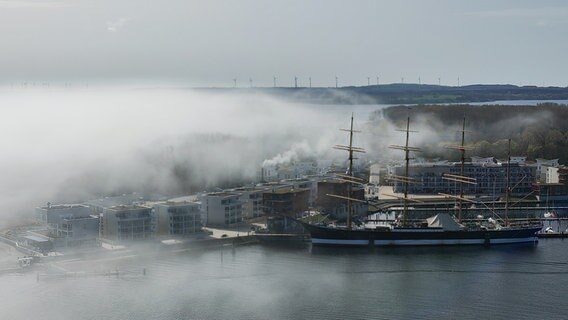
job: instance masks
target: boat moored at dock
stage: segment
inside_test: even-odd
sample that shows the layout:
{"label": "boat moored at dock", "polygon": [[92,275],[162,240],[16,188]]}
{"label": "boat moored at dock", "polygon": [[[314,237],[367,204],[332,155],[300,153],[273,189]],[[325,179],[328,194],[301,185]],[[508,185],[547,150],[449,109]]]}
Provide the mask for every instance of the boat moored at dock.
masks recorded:
{"label": "boat moored at dock", "polygon": [[[373,227],[357,226],[352,226],[352,218],[351,201],[359,201],[352,198],[351,193],[346,197],[339,197],[348,200],[348,217],[346,226],[341,226],[314,224],[300,221],[305,229],[309,231],[313,245],[342,246],[422,246],[479,245],[488,246],[500,244],[534,244],[538,242],[537,234],[542,228],[542,223],[523,224],[515,225],[510,223],[508,216],[509,207],[508,203],[510,190],[507,178],[507,188],[505,204],[505,219],[498,217],[471,223],[462,223],[462,212],[463,202],[472,201],[464,197],[462,186],[457,195],[439,194],[456,200],[456,215],[453,216],[446,212],[436,214],[418,223],[408,221],[408,215],[409,207],[408,184],[418,182],[408,176],[408,169],[410,157],[409,153],[421,151],[408,145],[410,129],[410,117],[408,117],[405,130],[399,130],[406,133],[406,144],[402,146],[391,146],[391,148],[404,151],[406,164],[404,176],[391,176],[390,178],[404,183],[404,196],[399,198],[404,201],[403,213],[394,220]],[[463,175],[463,168],[465,160],[465,117],[463,123],[461,145],[452,148],[461,151],[462,174],[444,174],[441,178],[453,181],[457,184],[476,184],[475,179]],[[349,164],[348,175],[342,177],[349,182],[358,183],[353,176],[353,152],[364,152],[362,148],[352,147],[353,135],[353,117],[351,117],[351,128],[347,130],[350,134],[348,146],[341,146],[341,149],[349,152]],[[507,168],[507,175],[509,175],[510,154],[508,155]],[[495,215],[488,206],[487,213]]]}

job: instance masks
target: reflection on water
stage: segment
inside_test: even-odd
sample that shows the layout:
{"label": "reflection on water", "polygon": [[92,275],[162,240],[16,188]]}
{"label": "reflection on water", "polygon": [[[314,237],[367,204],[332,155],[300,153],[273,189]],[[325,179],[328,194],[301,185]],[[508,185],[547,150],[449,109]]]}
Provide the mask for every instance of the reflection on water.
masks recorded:
{"label": "reflection on water", "polygon": [[567,241],[560,239],[540,240],[539,246],[453,247],[349,249],[325,248],[268,248],[257,245],[230,249],[147,256],[133,255],[123,259],[103,257],[89,261],[61,260],[53,265],[68,271],[119,270],[121,276],[69,277],[37,280],[34,272],[19,274],[5,274],[0,276],[1,319],[39,318],[44,319],[344,319],[409,319],[442,318],[478,319],[482,318],[505,319],[565,318],[563,292],[567,284],[568,262]]}

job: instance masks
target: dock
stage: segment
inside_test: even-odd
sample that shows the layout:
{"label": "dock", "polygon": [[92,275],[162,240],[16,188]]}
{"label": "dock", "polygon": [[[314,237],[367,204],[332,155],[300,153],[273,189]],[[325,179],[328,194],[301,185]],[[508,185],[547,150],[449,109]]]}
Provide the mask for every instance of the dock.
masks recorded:
{"label": "dock", "polygon": [[293,234],[263,233],[256,233],[255,238],[262,244],[266,245],[285,246],[291,245],[295,246],[300,245],[305,245],[309,239],[309,235],[292,233]]}
{"label": "dock", "polygon": [[566,232],[541,232],[537,233],[538,238],[568,238],[568,233]]}

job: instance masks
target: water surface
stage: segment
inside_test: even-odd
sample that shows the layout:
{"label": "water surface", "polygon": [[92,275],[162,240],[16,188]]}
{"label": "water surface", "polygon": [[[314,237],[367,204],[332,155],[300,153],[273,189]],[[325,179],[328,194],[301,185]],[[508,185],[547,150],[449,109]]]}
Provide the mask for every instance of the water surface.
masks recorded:
{"label": "water surface", "polygon": [[[360,249],[340,249],[312,248],[288,249],[268,248],[256,245],[231,249],[143,256],[134,254],[125,258],[105,257],[89,261],[63,260],[54,264],[37,282],[37,272],[0,274],[0,319],[298,319],[422,319],[426,318],[447,319],[565,319],[564,294],[568,281],[568,242],[560,239],[540,240],[538,246],[506,246],[487,248],[470,247],[452,248],[429,247],[425,248]],[[85,274],[63,278],[53,276],[62,270],[77,272],[99,272],[119,270],[119,276],[89,276]]]}

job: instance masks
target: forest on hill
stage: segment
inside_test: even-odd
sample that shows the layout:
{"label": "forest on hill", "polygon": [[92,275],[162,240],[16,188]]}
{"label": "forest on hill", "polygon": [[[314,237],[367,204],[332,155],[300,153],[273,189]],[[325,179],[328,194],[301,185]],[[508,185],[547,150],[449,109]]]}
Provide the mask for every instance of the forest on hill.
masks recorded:
{"label": "forest on hill", "polygon": [[438,134],[430,140],[423,142],[422,147],[424,151],[421,157],[457,160],[460,154],[446,147],[449,145],[455,145],[461,143],[461,128],[464,117],[466,122],[466,130],[465,141],[468,156],[495,157],[501,159],[507,159],[508,139],[511,139],[511,156],[527,156],[531,161],[538,158],[553,159],[559,158],[561,164],[568,164],[568,106],[550,103],[543,103],[536,106],[514,106],[492,105],[477,106],[471,105],[441,105],[395,106],[384,109],[381,115],[387,120],[402,128],[406,123],[407,117],[411,117],[411,129],[414,125]]}

